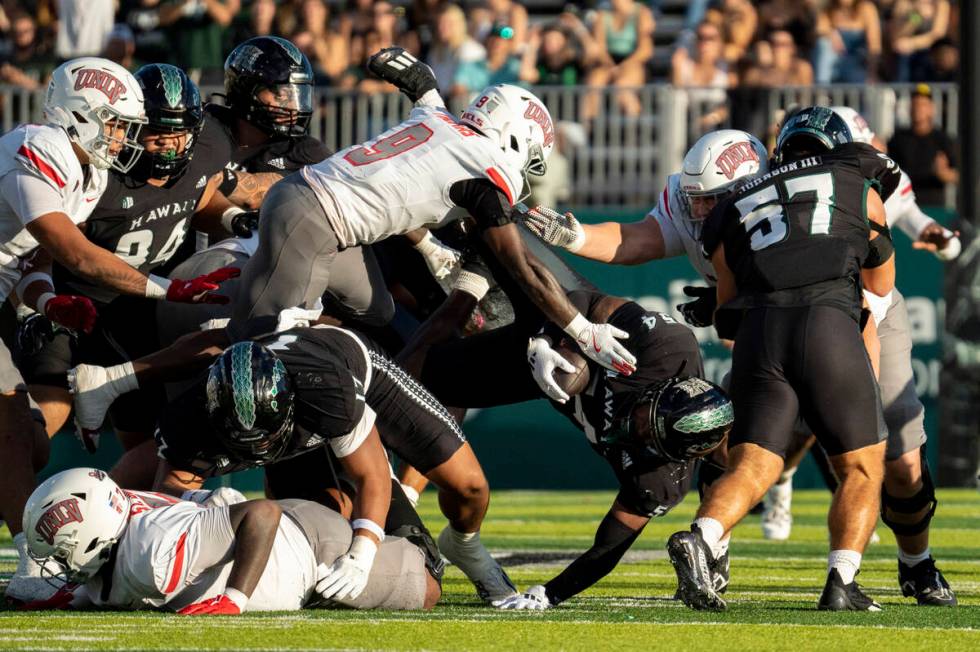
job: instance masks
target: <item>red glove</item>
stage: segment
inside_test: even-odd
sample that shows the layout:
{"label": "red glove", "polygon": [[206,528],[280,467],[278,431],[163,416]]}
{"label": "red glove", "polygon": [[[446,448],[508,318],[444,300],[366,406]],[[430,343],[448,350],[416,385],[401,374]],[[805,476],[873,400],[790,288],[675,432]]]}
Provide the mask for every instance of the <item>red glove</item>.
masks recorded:
{"label": "red glove", "polygon": [[56,591],[49,599],[30,601],[19,606],[18,610],[26,611],[43,610],[59,610],[68,609],[74,598],[73,590],[79,586],[76,584],[68,584]]}
{"label": "red glove", "polygon": [[237,615],[242,613],[237,604],[226,595],[222,594],[212,599],[189,605],[177,612],[180,615]]}
{"label": "red glove", "polygon": [[65,295],[55,295],[44,304],[44,314],[50,320],[73,330],[82,331],[87,334],[93,330],[97,314],[95,307],[89,298],[83,296]]}
{"label": "red glove", "polygon": [[190,280],[172,279],[166,294],[166,301],[185,303],[195,303],[226,304],[231,300],[226,296],[210,293],[219,288],[220,283],[239,276],[241,272],[240,268],[226,267]]}

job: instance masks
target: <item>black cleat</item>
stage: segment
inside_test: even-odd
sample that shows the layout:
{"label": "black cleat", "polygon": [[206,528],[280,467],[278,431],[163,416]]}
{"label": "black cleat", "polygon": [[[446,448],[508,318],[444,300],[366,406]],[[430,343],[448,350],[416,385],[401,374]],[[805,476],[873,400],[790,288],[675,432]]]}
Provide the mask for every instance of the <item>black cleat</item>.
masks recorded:
{"label": "black cleat", "polygon": [[957,600],[948,583],[935,564],[935,560],[931,557],[913,566],[908,566],[899,560],[899,583],[904,597],[916,597],[919,606],[957,606]]}
{"label": "black cleat", "polygon": [[677,597],[683,601],[686,606],[696,610],[708,610],[721,611],[727,609],[727,604],[718,594],[715,588],[713,567],[715,563],[710,550],[698,530],[682,531],[674,534],[668,539],[667,550],[678,579]]}
{"label": "black cleat", "polygon": [[711,565],[713,586],[716,593],[721,594],[725,593],[729,584],[730,572],[730,558],[727,549],[724,554],[715,560]]}
{"label": "black cleat", "polygon": [[818,603],[818,610],[843,611],[882,611],[881,605],[863,593],[863,592],[855,580],[845,586],[839,573],[836,569],[832,569],[829,574],[822,594]]}

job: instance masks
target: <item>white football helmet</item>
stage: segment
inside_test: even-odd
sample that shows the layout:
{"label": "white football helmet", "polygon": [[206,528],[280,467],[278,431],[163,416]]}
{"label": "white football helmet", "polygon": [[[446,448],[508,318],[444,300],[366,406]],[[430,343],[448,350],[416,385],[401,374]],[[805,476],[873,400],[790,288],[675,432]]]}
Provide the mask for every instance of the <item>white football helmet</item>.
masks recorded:
{"label": "white football helmet", "polygon": [[550,113],[543,103],[530,91],[514,85],[496,84],[484,89],[462,113],[461,122],[473,127],[484,135],[496,140],[507,156],[513,160],[514,165],[523,171],[525,179],[527,174],[544,175],[547,169],[546,161],[554,147],[555,137],[554,125]]}
{"label": "white football helmet", "polygon": [[91,468],[77,468],[64,471],[49,478],[32,493],[24,508],[23,527],[30,555],[38,561],[52,559],[62,567],[67,581],[81,583],[91,578],[108,559],[112,548],[125,531],[130,516],[130,500],[123,490],[103,471]]}
{"label": "white football helmet", "polygon": [[867,144],[871,144],[875,134],[864,117],[859,112],[852,108],[845,106],[832,106],[831,110],[844,120],[850,130],[853,141]]}
{"label": "white football helmet", "polygon": [[696,197],[713,197],[718,199],[730,192],[741,179],[768,171],[768,152],[761,142],[751,134],[740,130],[727,129],[712,132],[701,137],[685,155],[680,180],[680,189],[688,205],[688,212],[693,221],[702,221],[704,216],[695,217],[691,210],[691,198]]}
{"label": "white football helmet", "polygon": [[[47,123],[63,127],[71,139],[85,151],[91,164],[100,169],[115,169],[125,174],[136,162],[142,149],[137,139],[141,126],[146,123],[143,93],[135,77],[121,66],[111,61],[95,57],[82,57],[65,62],[53,72],[47,89],[43,112]],[[116,138],[114,129],[110,129],[109,124],[125,130],[123,138]]]}

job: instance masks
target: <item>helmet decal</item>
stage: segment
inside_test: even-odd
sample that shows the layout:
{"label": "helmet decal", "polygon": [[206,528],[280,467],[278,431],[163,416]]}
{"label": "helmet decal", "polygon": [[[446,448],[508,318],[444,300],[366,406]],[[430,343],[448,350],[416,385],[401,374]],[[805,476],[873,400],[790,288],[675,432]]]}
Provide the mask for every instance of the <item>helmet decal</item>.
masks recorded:
{"label": "helmet decal", "polygon": [[68,524],[74,522],[80,523],[84,520],[76,498],[72,497],[61,501],[48,508],[36,523],[35,530],[49,545],[53,545],[55,537],[59,529]]}
{"label": "helmet decal", "polygon": [[270,394],[272,397],[271,406],[273,410],[279,410],[278,402],[276,399],[279,393],[279,386],[282,379],[286,374],[286,370],[282,361],[278,357],[275,361],[273,368],[273,384],[270,390]]}
{"label": "helmet decal", "polygon": [[91,68],[84,68],[76,72],[74,87],[75,91],[79,91],[86,88],[90,88],[98,90],[105,94],[108,99],[110,104],[115,104],[121,96],[125,93],[126,87],[124,83],[108,72]]}
{"label": "helmet decal", "polygon": [[544,135],[543,145],[546,147],[550,146],[554,140],[554,128],[551,119],[546,110],[534,101],[528,101],[528,105],[524,113],[524,117],[531,120],[540,126]]}
{"label": "helmet decal", "polygon": [[303,56],[299,49],[289,40],[277,37],[270,37],[283,47],[287,54],[298,66],[303,62]]}
{"label": "helmet decal", "polygon": [[251,429],[255,423],[256,413],[252,382],[252,371],[250,343],[244,342],[234,345],[232,353],[232,374],[233,394],[236,416],[241,425],[246,429]]}
{"label": "helmet decal", "polygon": [[163,83],[166,100],[171,108],[177,108],[181,102],[183,89],[183,84],[180,76],[178,72],[172,68],[168,67],[158,66],[159,67]]}
{"label": "helmet decal", "polygon": [[759,156],[755,149],[750,142],[745,141],[732,144],[719,155],[715,162],[727,179],[734,180],[737,170],[743,163],[750,162],[760,162]]}
{"label": "helmet decal", "polygon": [[233,56],[229,58],[227,65],[238,68],[246,68],[250,66],[262,56],[263,52],[260,48],[249,44],[245,44],[235,49],[232,54]]}
{"label": "helmet decal", "polygon": [[698,412],[686,415],[673,424],[673,428],[678,431],[689,434],[703,432],[730,425],[734,419],[734,411],[731,402],[703,412]]}

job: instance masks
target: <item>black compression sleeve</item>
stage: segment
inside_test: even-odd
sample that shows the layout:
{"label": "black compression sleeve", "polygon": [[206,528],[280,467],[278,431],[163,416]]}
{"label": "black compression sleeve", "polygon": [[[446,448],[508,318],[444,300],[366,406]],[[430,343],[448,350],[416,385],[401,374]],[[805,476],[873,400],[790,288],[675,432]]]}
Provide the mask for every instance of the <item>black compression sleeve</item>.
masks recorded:
{"label": "black compression sleeve", "polygon": [[513,208],[505,194],[487,179],[479,179],[475,178],[456,182],[450,187],[449,196],[453,203],[469,212],[475,219],[478,229],[482,230],[496,226],[502,226],[513,222]]}
{"label": "black compression sleeve", "polygon": [[236,171],[226,168],[222,171],[222,181],[218,188],[219,191],[226,197],[230,196],[237,187],[239,181]]}
{"label": "black compression sleeve", "polygon": [[588,588],[610,573],[643,530],[633,531],[608,512],[597,530],[593,546],[552,580],[545,584],[546,595],[552,604],[558,604]]}

